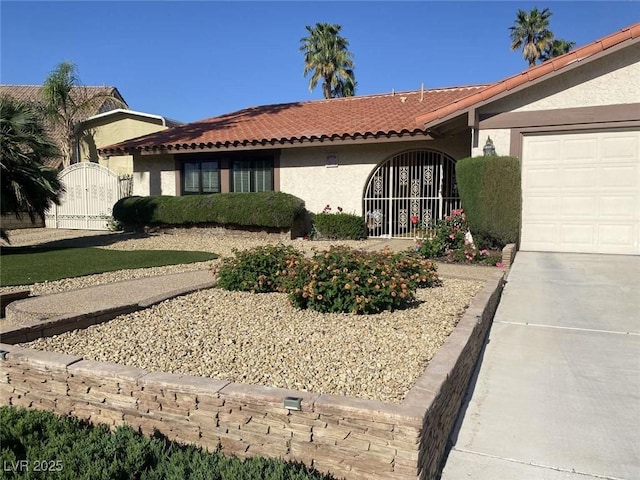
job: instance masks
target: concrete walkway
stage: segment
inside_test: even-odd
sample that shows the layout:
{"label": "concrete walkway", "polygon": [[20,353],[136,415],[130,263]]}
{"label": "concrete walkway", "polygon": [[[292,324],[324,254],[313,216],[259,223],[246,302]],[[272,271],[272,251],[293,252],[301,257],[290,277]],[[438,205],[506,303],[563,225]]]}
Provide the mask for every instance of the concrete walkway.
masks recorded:
{"label": "concrete walkway", "polygon": [[8,305],[6,309],[6,320],[1,321],[0,326],[19,325],[28,324],[34,322],[42,322],[75,314],[87,314],[130,305],[139,305],[143,307],[183,294],[213,286],[215,282],[210,270],[198,270],[189,272],[129,280],[48,295],[38,296],[14,302]]}
{"label": "concrete walkway", "polygon": [[640,479],[640,257],[519,252],[513,265],[492,328],[477,377],[442,475],[445,480],[543,479],[547,480]]}

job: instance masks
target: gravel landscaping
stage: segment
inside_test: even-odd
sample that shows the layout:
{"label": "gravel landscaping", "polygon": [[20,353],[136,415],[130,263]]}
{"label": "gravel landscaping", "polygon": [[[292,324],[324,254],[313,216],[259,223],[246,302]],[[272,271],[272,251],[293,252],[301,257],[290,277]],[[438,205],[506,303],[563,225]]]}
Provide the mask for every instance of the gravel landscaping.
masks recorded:
{"label": "gravel landscaping", "polygon": [[167,301],[149,309],[118,317],[106,323],[25,344],[32,348],[60,352],[157,371],[181,373],[240,382],[325,393],[340,394],[399,403],[425,368],[428,362],[452,330],[471,299],[484,286],[482,281],[445,279],[442,287],[418,290],[416,307],[405,310],[375,315],[323,314],[308,310],[297,310],[290,306],[285,294],[256,294],[210,289]]}
{"label": "gravel landscaping", "polygon": [[[418,290],[416,305],[405,310],[366,316],[343,314],[323,314],[309,310],[297,310],[288,303],[285,293],[257,294],[210,289],[163,302],[151,308],[119,317],[104,324],[24,344],[32,348],[60,352],[157,371],[182,373],[248,383],[324,393],[339,394],[399,403],[455,326],[462,313],[495,268],[447,264],[439,266],[443,286]],[[280,235],[253,234],[221,232],[215,229],[173,229],[167,231],[111,242],[102,248],[130,250],[136,249],[191,250],[214,252],[224,256],[232,255],[233,250],[280,242],[293,245],[304,252],[339,244],[360,248],[377,248],[376,241],[312,242],[288,239]],[[111,272],[32,285],[28,287],[36,295],[65,291],[122,280],[209,268],[217,261]],[[35,231],[34,237],[52,241],[53,233]],[[23,242],[37,243],[26,233],[21,235]],[[0,291],[7,291],[21,287],[4,287]],[[71,238],[70,234],[62,232],[63,238]]]}

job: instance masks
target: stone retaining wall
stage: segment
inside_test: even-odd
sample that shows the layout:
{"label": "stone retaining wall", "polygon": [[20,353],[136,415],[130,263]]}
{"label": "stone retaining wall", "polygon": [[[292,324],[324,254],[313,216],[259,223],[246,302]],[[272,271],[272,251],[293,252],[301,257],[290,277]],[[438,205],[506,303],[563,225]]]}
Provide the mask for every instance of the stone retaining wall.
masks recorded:
{"label": "stone retaining wall", "polygon": [[[430,479],[437,476],[465,392],[497,306],[503,285],[502,276],[496,275],[475,298],[454,331],[432,360],[425,372],[400,405],[342,396],[293,391],[176,374],[154,373],[139,369],[3,344],[0,381],[0,404],[42,409],[114,426],[125,423],[148,434],[157,429],[172,440],[200,445],[212,450],[221,447],[223,452],[243,457],[259,455],[299,461],[336,477],[379,480]],[[301,411],[284,409],[284,397],[301,398]]]}

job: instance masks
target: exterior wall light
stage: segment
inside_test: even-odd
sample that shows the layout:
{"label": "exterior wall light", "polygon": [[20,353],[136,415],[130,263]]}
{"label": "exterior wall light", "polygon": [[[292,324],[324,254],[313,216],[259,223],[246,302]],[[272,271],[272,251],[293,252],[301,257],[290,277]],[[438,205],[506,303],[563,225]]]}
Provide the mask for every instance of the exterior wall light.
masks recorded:
{"label": "exterior wall light", "polygon": [[495,156],[496,152],[493,141],[491,140],[489,136],[488,136],[487,140],[483,148],[483,152],[484,156]]}
{"label": "exterior wall light", "polygon": [[285,397],[284,400],[284,408],[288,410],[300,411],[301,409],[301,404],[302,398],[296,397]]}

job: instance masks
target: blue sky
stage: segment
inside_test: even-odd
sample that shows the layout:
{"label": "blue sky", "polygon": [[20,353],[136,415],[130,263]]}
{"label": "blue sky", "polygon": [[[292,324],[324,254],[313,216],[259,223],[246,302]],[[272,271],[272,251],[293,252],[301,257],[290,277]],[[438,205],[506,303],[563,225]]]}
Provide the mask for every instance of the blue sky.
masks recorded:
{"label": "blue sky", "polygon": [[48,73],[63,59],[76,63],[81,81],[86,85],[111,85],[117,87],[132,109],[189,122],[257,105],[321,99],[320,85],[312,94],[302,73],[304,56],[299,51],[300,39],[306,35],[305,25],[327,22],[340,24],[353,52],[358,95],[420,89],[422,82],[428,88],[493,82],[527,68],[520,52],[509,51],[509,30],[518,9],[549,8],[552,12],[550,26],[555,36],[576,42],[579,47],[640,20],[639,2],[405,2],[401,1],[289,2],[146,1],[132,2],[109,1],[41,2],[0,0],[0,82],[7,84],[41,84]]}

